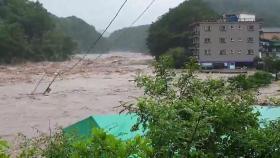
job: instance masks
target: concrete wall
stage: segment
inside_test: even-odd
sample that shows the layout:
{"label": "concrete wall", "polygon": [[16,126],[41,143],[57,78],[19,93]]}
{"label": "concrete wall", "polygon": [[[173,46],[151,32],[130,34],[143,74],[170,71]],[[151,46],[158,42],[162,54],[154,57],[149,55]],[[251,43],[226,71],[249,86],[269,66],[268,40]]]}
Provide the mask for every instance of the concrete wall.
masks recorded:
{"label": "concrete wall", "polygon": [[[197,27],[199,31],[199,45],[198,50],[199,58],[200,62],[252,62],[255,57],[259,55],[259,46],[260,28],[260,24],[253,22],[236,22],[232,23],[226,22],[206,22],[204,23],[200,23]],[[248,31],[248,26],[254,25],[254,31]],[[254,54],[248,56],[248,50],[250,49],[254,50]],[[210,38],[212,43],[205,43],[205,38]],[[204,50],[210,50],[212,55],[206,55]],[[226,50],[226,55],[220,55],[220,50]],[[219,27],[224,26],[226,27],[226,31],[221,31]],[[249,36],[255,40],[251,43],[249,43],[248,40]],[[225,38],[226,43],[220,43],[220,38]],[[207,26],[211,26],[211,31],[205,31],[205,27],[209,27]]]}

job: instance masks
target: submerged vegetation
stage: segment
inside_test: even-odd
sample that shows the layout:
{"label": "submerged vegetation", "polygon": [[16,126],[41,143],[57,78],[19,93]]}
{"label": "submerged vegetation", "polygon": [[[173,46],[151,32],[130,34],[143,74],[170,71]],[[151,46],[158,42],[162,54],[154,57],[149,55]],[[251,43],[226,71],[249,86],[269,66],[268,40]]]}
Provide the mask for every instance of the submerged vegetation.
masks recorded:
{"label": "submerged vegetation", "polygon": [[243,90],[257,89],[261,87],[267,86],[271,84],[274,78],[270,73],[266,72],[259,71],[254,74],[249,76],[245,75],[244,74],[233,77],[229,79],[229,81],[233,87],[239,88]]}

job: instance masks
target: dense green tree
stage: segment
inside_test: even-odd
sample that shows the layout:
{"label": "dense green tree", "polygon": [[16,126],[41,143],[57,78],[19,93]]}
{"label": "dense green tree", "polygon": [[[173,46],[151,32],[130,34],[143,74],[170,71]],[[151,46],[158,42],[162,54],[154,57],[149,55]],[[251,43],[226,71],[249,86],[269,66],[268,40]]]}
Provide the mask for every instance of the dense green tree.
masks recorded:
{"label": "dense green tree", "polygon": [[198,21],[203,20],[208,20],[215,19],[218,17],[217,13],[208,7],[208,5],[201,0],[189,0],[191,1],[186,1],[181,4],[177,7],[171,10],[167,13],[159,18],[159,20],[152,24],[149,31],[149,35],[147,41],[148,46],[151,52],[151,54],[158,58],[161,55],[165,53],[168,49],[178,47],[184,47],[188,53],[192,53],[188,50],[192,43],[191,37],[192,33],[191,24]]}
{"label": "dense green tree", "polygon": [[2,0],[0,4],[0,63],[13,63],[21,61],[29,60],[33,61],[52,60],[63,60],[68,58],[72,54],[75,49],[76,44],[72,40],[61,33],[55,32],[55,24],[50,15],[42,6],[38,1],[34,2],[26,0]]}
{"label": "dense green tree", "polygon": [[169,57],[173,60],[174,68],[178,68],[176,69],[183,68],[185,66],[186,62],[190,57],[187,53],[185,48],[181,47],[175,47],[177,48],[172,48],[167,51],[164,55]]}
{"label": "dense green tree", "polygon": [[30,51],[28,44],[25,38],[24,37],[25,35],[23,29],[19,26],[21,25],[14,23],[16,24],[0,24],[0,63],[7,63],[16,62],[17,60],[24,59],[26,55],[29,55]]}

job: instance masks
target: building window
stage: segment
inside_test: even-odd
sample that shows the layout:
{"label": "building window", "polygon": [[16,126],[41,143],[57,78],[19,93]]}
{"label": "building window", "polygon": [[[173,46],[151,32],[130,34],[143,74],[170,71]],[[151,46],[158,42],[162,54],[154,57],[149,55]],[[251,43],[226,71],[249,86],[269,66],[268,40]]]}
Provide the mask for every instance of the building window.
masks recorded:
{"label": "building window", "polygon": [[220,50],[220,55],[226,55],[226,50],[224,49],[225,50]]}
{"label": "building window", "polygon": [[227,26],[224,25],[220,26],[220,31],[224,31],[222,32],[226,31],[226,27]]}
{"label": "building window", "polygon": [[205,55],[210,56],[211,55],[211,51],[212,50],[209,49],[205,50],[204,54],[205,52]]}
{"label": "building window", "polygon": [[212,26],[205,26],[205,30],[206,32],[210,32],[212,28],[210,27]]}
{"label": "building window", "polygon": [[226,43],[226,39],[224,38],[220,38],[220,43]]}
{"label": "building window", "polygon": [[198,44],[199,40],[198,38],[194,38],[193,40],[193,44]]}
{"label": "building window", "polygon": [[247,54],[250,55],[254,55],[254,50],[253,49],[249,49]]}
{"label": "building window", "polygon": [[211,39],[209,38],[205,38],[204,41],[204,43],[211,43]]}
{"label": "building window", "polygon": [[254,42],[254,38],[253,37],[249,37],[247,40],[248,43],[253,43]]}
{"label": "building window", "polygon": [[254,31],[255,29],[254,25],[249,25],[248,27],[248,31]]}

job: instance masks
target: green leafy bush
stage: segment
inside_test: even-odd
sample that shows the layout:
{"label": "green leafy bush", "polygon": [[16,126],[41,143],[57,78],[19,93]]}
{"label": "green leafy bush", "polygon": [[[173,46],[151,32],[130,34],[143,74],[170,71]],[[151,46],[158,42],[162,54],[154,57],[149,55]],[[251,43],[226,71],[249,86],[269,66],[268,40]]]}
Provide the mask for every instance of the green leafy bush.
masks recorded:
{"label": "green leafy bush", "polygon": [[272,83],[273,77],[271,73],[259,71],[257,72],[253,75],[248,77],[249,81],[253,82],[256,86],[256,88],[264,86],[266,86]]}
{"label": "green leafy bush", "polygon": [[9,155],[7,153],[9,146],[7,142],[0,139],[0,158],[9,158]]}
{"label": "green leafy bush", "polygon": [[270,73],[259,71],[253,75],[249,76],[245,75],[244,74],[233,77],[229,79],[229,82],[232,84],[230,85],[237,87],[235,88],[240,88],[244,90],[247,90],[255,88],[259,88],[265,86],[266,86],[272,83],[273,77]]}
{"label": "green leafy bush", "polygon": [[107,134],[101,129],[93,129],[92,137],[82,139],[77,137],[67,136],[60,132],[51,137],[47,136],[43,136],[35,139],[24,141],[21,147],[22,151],[19,157],[22,158],[36,157],[55,158],[118,158],[123,158],[136,157],[147,158],[152,156],[153,150],[151,146],[151,142],[144,138],[138,136],[132,140],[124,141],[119,140],[115,136]]}

